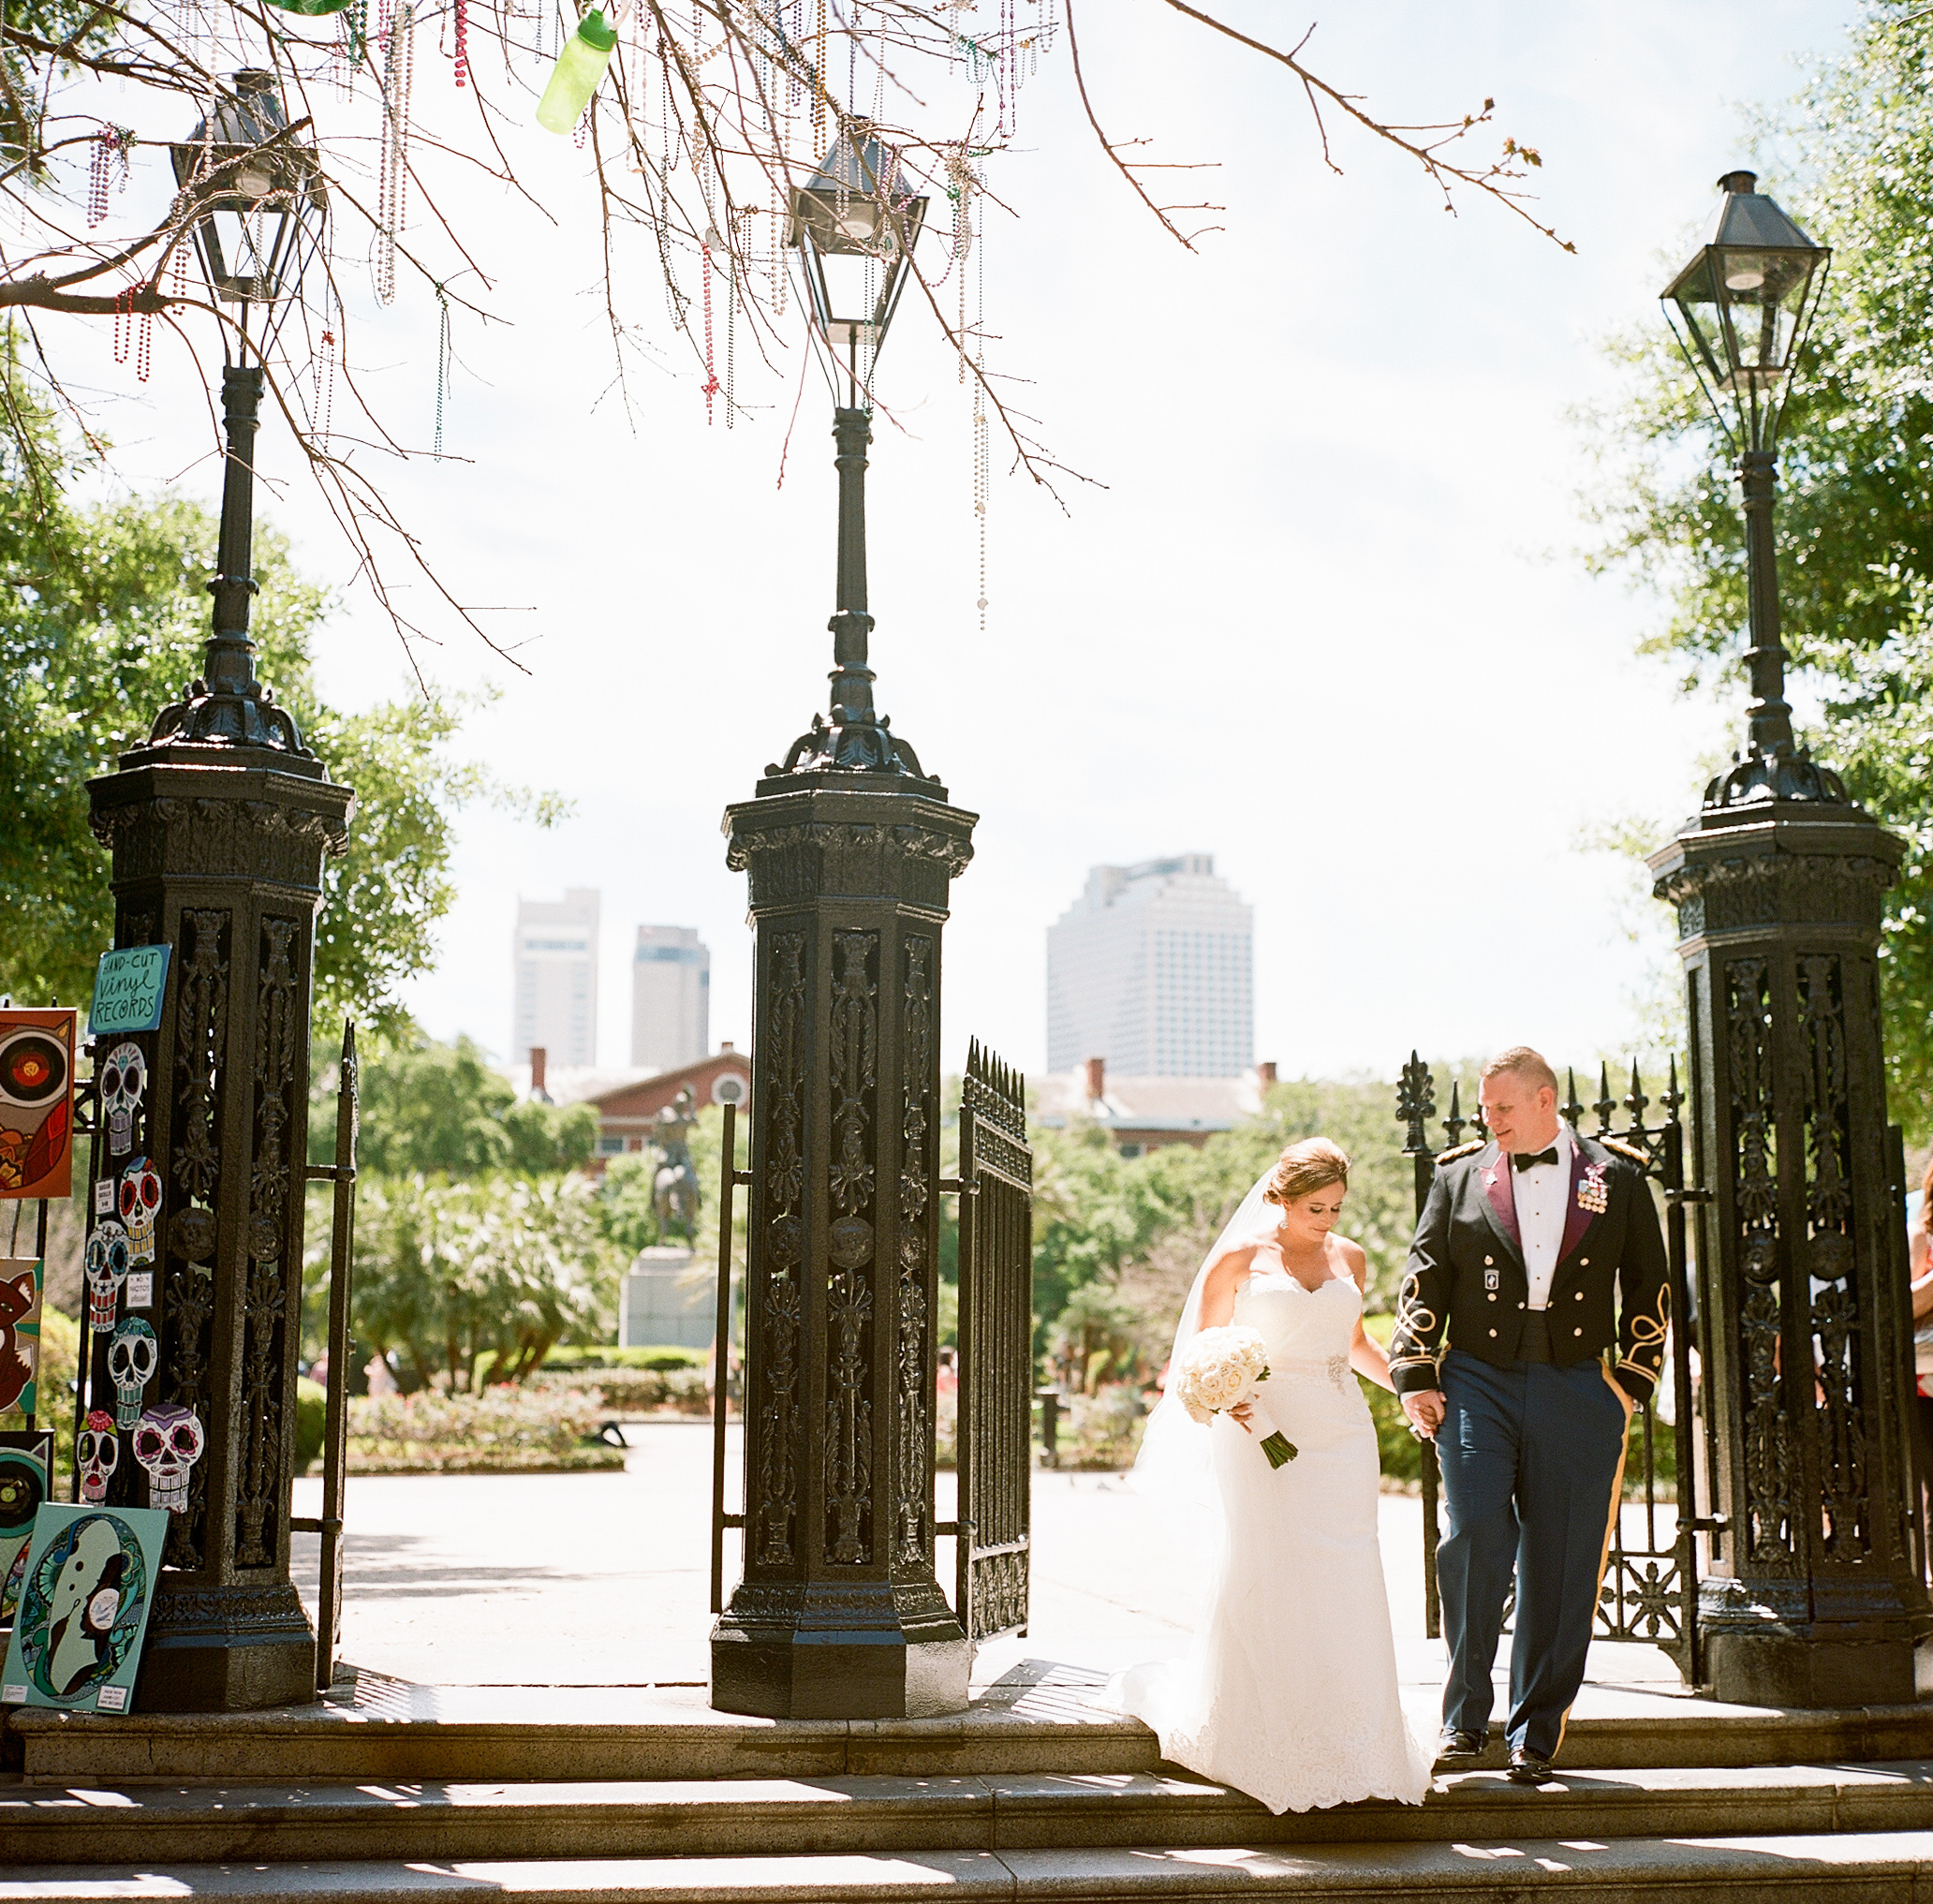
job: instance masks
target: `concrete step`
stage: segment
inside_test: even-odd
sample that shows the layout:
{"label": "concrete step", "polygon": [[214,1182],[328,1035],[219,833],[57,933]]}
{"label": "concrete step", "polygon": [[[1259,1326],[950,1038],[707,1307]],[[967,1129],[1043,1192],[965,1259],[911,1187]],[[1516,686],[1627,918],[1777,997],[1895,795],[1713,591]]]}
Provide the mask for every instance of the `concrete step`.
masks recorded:
{"label": "concrete step", "polygon": [[[1151,1731],[1105,1708],[1092,1675],[989,1687],[964,1715],[934,1720],[772,1721],[712,1712],[702,1689],[423,1687],[364,1673],[317,1705],[253,1714],[99,1716],[7,1708],[0,1717],[0,1767],[36,1782],[122,1785],[145,1780],[243,1784],[661,1780],[716,1778],[1002,1778],[1029,1773],[1155,1773],[1161,1761]],[[1561,1759],[1567,1769],[1711,1768],[1933,1758],[1933,1704],[1810,1712],[1730,1707],[1689,1696],[1625,1701],[1601,1696],[1598,1712],[1573,1716]],[[1481,1769],[1502,1769],[1500,1744]]]}
{"label": "concrete step", "polygon": [[1933,1832],[1933,1763],[1559,1774],[1534,1792],[1483,1772],[1442,1777],[1421,1808],[1374,1801],[1276,1818],[1243,1793],[1180,1775],[1073,1774],[924,1779],[873,1777],[575,1784],[45,1787],[0,1787],[0,1841],[7,1863],[96,1865],[280,1862],[740,1858],[780,1850],[790,1855],[1336,1843],[1480,1841],[1524,1833],[1580,1840],[1658,1838],[1676,1832],[1758,1836]]}
{"label": "concrete step", "polygon": [[1148,1904],[1230,1899],[1427,1900],[1468,1897],[1496,1904],[1589,1894],[1652,1904],[1709,1904],[1719,1897],[1767,1904],[1910,1904],[1933,1880],[1933,1834],[1919,1831],[1757,1837],[1495,1838],[1456,1843],[1374,1843],[1272,1850],[1196,1847],[909,1852],[898,1853],[423,1863],[385,1860],[249,1864],[15,1867],[0,1869],[0,1904],[166,1904],[191,1897],[229,1904],[431,1904],[484,1894],[532,1904],[926,1904],[941,1895],[975,1904]]}

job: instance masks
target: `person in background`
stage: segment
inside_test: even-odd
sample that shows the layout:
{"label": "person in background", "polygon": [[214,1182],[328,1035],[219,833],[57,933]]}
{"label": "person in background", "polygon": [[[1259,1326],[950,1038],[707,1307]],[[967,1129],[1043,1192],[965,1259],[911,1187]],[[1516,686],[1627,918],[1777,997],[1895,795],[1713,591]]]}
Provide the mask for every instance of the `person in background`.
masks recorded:
{"label": "person in background", "polygon": [[1929,1218],[1933,1218],[1933,1153],[1929,1156],[1920,1188],[1906,1198],[1914,1343],[1916,1405],[1914,1413],[1915,1454],[1922,1496],[1923,1520],[1929,1557],[1933,1557],[1933,1230],[1929,1230]]}

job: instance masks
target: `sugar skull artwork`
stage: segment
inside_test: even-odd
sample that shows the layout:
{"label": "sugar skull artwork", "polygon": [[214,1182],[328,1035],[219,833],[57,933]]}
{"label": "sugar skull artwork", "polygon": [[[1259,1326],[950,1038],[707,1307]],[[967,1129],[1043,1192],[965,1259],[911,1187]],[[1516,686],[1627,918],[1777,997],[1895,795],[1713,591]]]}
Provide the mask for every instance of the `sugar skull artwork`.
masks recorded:
{"label": "sugar skull artwork", "polygon": [[0,1199],[66,1198],[71,1192],[73,1133],[71,1107],[76,1012],[63,1010],[31,1011],[0,1009]]}
{"label": "sugar skull artwork", "polygon": [[171,1402],[145,1410],[139,1418],[132,1442],[135,1456],[149,1475],[151,1506],[174,1513],[185,1513],[190,1470],[204,1450],[205,1439],[203,1424],[192,1410]]}
{"label": "sugar skull artwork", "polygon": [[147,1085],[147,1063],[140,1046],[129,1041],[113,1046],[97,1075],[101,1112],[106,1124],[111,1156],[125,1157],[132,1151],[135,1121]]}
{"label": "sugar skull artwork", "polygon": [[81,1499],[85,1502],[104,1502],[108,1483],[118,1463],[119,1444],[112,1418],[104,1410],[95,1410],[88,1413],[77,1437],[76,1458],[81,1474]]}
{"label": "sugar skull artwork", "polygon": [[0,1703],[109,1713],[127,1712],[169,1520],[157,1510],[47,1504],[37,1515],[0,1688]]}
{"label": "sugar skull artwork", "polygon": [[130,1267],[130,1250],[127,1233],[117,1220],[99,1221],[87,1242],[83,1262],[88,1292],[88,1320],[90,1328],[102,1331],[113,1327],[119,1293]]}
{"label": "sugar skull artwork", "polygon": [[140,1318],[127,1318],[115,1328],[109,1346],[108,1369],[116,1393],[115,1425],[121,1428],[134,1428],[140,1417],[144,1389],[154,1374],[158,1359],[158,1342],[152,1325]]}
{"label": "sugar skull artwork", "polygon": [[119,1184],[118,1205],[120,1219],[128,1234],[131,1266],[152,1263],[155,1258],[155,1230],[162,1195],[160,1177],[145,1157],[136,1157],[124,1170]]}

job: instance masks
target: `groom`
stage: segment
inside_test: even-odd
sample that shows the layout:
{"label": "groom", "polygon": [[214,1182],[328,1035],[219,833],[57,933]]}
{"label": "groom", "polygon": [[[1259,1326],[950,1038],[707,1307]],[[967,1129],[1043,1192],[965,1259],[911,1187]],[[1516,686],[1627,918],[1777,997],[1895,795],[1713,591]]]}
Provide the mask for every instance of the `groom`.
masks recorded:
{"label": "groom", "polygon": [[1621,1481],[1627,1429],[1635,1407],[1649,1397],[1661,1371],[1669,1297],[1666,1249],[1638,1151],[1575,1133],[1557,1114],[1555,1072],[1536,1051],[1517,1046],[1495,1055],[1483,1069],[1479,1096],[1490,1138],[1442,1154],[1409,1255],[1389,1352],[1391,1374],[1411,1424],[1438,1446],[1451,1530],[1439,1548],[1439,1577],[1450,1657],[1439,1761],[1473,1760],[1487,1748],[1494,1658],[1513,1573],[1516,1592],[1507,1738],[1512,1779],[1532,1785],[1548,1778],[1583,1673]]}

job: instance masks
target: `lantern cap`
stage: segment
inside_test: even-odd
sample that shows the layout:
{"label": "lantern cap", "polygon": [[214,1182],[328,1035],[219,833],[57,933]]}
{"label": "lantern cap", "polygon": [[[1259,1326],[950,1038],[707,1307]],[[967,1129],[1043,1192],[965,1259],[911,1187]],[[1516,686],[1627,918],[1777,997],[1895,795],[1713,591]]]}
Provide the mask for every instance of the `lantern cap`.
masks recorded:
{"label": "lantern cap", "polygon": [[1756,191],[1757,175],[1749,170],[1734,170],[1717,181],[1723,196],[1716,209],[1699,249],[1715,246],[1781,250],[1818,251],[1822,249],[1769,197]]}

